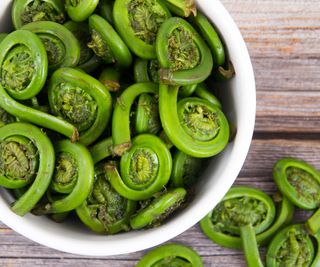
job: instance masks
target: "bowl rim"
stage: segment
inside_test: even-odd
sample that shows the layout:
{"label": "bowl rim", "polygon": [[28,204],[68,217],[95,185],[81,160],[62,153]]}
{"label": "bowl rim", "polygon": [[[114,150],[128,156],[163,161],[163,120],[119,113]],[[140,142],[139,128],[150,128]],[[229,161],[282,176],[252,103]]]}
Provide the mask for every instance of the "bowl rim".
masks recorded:
{"label": "bowl rim", "polygon": [[[224,177],[224,184],[221,183],[215,187],[215,193],[214,198],[207,192],[196,202],[189,208],[185,212],[181,212],[176,218],[158,228],[151,229],[139,234],[130,232],[121,235],[110,243],[110,237],[93,235],[85,239],[78,239],[76,234],[71,231],[67,234],[62,236],[57,236],[54,231],[50,232],[46,227],[38,228],[27,219],[34,215],[29,214],[22,218],[12,212],[5,200],[5,193],[2,193],[0,199],[0,220],[15,231],[28,238],[40,244],[60,251],[87,256],[107,256],[124,254],[139,251],[150,248],[165,242],[173,238],[182,233],[194,225],[210,211],[223,197],[232,185],[239,173],[248,153],[251,142],[254,129],[256,108],[256,92],[253,68],[246,45],[237,26],[228,12],[219,0],[210,1],[204,0],[196,0],[197,3],[203,11],[209,18],[213,18],[213,22],[222,34],[226,43],[236,43],[232,50],[241,64],[241,69],[237,75],[241,75],[238,80],[246,89],[243,93],[246,100],[243,122],[237,133],[236,142],[232,149],[229,164],[232,168],[227,168],[222,172]],[[236,72],[239,65],[235,65]]]}

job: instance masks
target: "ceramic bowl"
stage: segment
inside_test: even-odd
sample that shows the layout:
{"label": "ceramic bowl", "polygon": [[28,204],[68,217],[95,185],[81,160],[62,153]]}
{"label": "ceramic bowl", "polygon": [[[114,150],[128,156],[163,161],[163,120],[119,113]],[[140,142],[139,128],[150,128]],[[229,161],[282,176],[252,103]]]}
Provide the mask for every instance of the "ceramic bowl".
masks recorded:
{"label": "ceramic bowl", "polygon": [[[236,75],[232,80],[224,85],[222,99],[224,110],[231,123],[237,127],[237,133],[235,138],[222,153],[212,159],[200,182],[197,186],[194,200],[181,212],[172,218],[160,227],[146,230],[129,232],[110,236],[98,235],[88,230],[80,223],[69,222],[58,224],[43,216],[39,217],[28,214],[24,217],[19,217],[10,210],[10,204],[13,200],[4,188],[0,190],[0,220],[5,224],[20,234],[40,244],[62,251],[77,254],[93,256],[107,256],[128,253],[146,249],[160,244],[180,234],[197,223],[220,201],[236,179],[245,160],[251,141],[254,128],[256,101],[256,97],[254,77],[252,66],[246,46],[239,30],[228,12],[218,0],[197,0],[198,6],[214,24],[219,31],[228,50],[229,56],[235,67]],[[0,0],[0,32],[9,31],[11,27],[11,0]]]}

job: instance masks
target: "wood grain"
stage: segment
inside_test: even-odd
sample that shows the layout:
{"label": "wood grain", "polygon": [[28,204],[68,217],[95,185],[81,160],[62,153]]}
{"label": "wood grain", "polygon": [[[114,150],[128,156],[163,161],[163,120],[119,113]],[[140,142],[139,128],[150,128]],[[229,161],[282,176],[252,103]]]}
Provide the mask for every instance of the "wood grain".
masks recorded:
{"label": "wood grain", "polygon": [[[253,142],[250,151],[236,184],[247,185],[262,189],[271,194],[277,189],[271,178],[271,169],[276,160],[282,157],[289,156],[302,158],[320,169],[320,141],[317,137],[320,133],[320,1],[310,0],[221,0],[229,11],[239,27],[247,44],[252,60],[255,72],[257,91],[257,99],[256,138]],[[69,266],[99,266],[125,267],[134,266],[137,261],[145,252],[141,252],[111,257],[93,258],[64,253],[41,246],[19,235],[0,222],[0,266],[10,267],[31,266],[49,267],[54,266],[64,267]],[[199,252],[203,258],[205,266],[229,267],[234,266],[246,266],[241,251],[225,249],[214,244],[204,236],[196,225],[170,242],[178,242],[191,246]],[[309,215],[304,212],[297,212],[295,221],[302,221]]]}

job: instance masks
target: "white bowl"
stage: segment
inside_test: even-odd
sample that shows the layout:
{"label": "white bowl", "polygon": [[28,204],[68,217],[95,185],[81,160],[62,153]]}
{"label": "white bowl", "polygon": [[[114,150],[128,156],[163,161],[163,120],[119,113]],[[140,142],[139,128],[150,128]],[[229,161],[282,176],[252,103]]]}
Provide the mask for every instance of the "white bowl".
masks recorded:
{"label": "white bowl", "polygon": [[[236,76],[223,87],[222,103],[226,114],[231,121],[237,128],[237,135],[224,151],[213,159],[203,178],[198,186],[195,198],[186,209],[175,216],[163,225],[157,228],[140,231],[136,231],[110,236],[97,235],[87,229],[79,223],[69,223],[58,224],[44,217],[38,217],[28,214],[24,217],[19,217],[10,210],[11,197],[4,189],[0,189],[0,220],[17,232],[36,242],[49,247],[66,252],[77,254],[93,256],[105,256],[123,254],[146,249],[160,244],[182,233],[202,219],[223,197],[235,180],[245,160],[251,141],[254,128],[256,101],[255,86],[253,70],[247,49],[240,32],[228,12],[218,0],[197,0],[198,7],[213,21],[223,38],[236,71]],[[7,31],[11,28],[11,0],[0,0],[0,32]]]}

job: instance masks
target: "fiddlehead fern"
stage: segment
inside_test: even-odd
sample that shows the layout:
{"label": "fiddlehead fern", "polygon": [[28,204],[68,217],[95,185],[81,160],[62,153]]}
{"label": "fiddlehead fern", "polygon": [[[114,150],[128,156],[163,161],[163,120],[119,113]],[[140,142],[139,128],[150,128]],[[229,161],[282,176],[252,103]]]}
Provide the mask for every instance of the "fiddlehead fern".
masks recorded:
{"label": "fiddlehead fern", "polygon": [[192,26],[185,20],[177,17],[173,17],[165,21],[161,26],[157,35],[156,46],[157,57],[161,68],[160,71],[160,79],[162,83],[174,85],[187,85],[200,83],[210,76],[213,66],[213,61],[210,49],[208,47],[204,41]]}
{"label": "fiddlehead fern", "polygon": [[155,94],[158,93],[158,86],[153,83],[138,83],[126,88],[118,98],[114,109],[112,121],[112,135],[114,146],[113,150],[115,154],[120,156],[127,150],[131,147],[130,119],[130,113],[131,107],[136,97],[144,93],[151,93]]}
{"label": "fiddlehead fern", "polygon": [[267,267],[286,266],[310,266],[313,260],[314,256],[314,249],[312,241],[307,232],[301,224],[296,224],[287,227],[276,235],[273,239],[268,248],[266,258]]}
{"label": "fiddlehead fern", "polygon": [[130,66],[132,62],[132,57],[130,51],[126,45],[119,36],[117,32],[113,28],[107,21],[98,15],[94,14],[89,17],[89,26],[91,34],[92,40],[87,46],[92,49],[96,55],[100,57],[107,63],[116,63],[117,66],[125,68]]}
{"label": "fiddlehead fern", "polygon": [[156,36],[159,28],[162,23],[171,16],[169,11],[162,0],[116,0],[114,6],[113,12],[114,22],[117,30],[132,52],[142,58],[149,59],[156,59],[155,44]]}
{"label": "fiddlehead fern", "polygon": [[88,196],[92,188],[94,180],[94,166],[90,152],[82,145],[78,143],[72,143],[68,140],[61,140],[55,146],[55,150],[57,157],[56,166],[51,185],[51,188],[58,192],[63,194],[56,198],[49,199],[49,203],[41,204],[35,208],[35,212],[38,214],[63,213],[74,209],[81,205]]}
{"label": "fiddlehead fern", "polygon": [[165,186],[169,180],[172,167],[172,158],[169,150],[159,137],[149,134],[142,134],[133,138],[131,148],[122,155],[120,162],[120,175],[115,164],[110,164],[106,165],[107,176],[115,190],[121,195],[133,200],[144,200],[151,197]]}
{"label": "fiddlehead fern", "polygon": [[95,144],[90,147],[90,153],[91,153],[94,164],[95,164],[104,159],[112,155],[112,150],[113,146],[112,137],[108,137],[108,138],[102,140]]}
{"label": "fiddlehead fern", "polygon": [[66,0],[65,3],[65,7],[69,17],[74,21],[77,22],[85,21],[94,11],[98,5],[99,4],[99,0]]}
{"label": "fiddlehead fern", "polygon": [[201,223],[201,227],[205,234],[208,234],[209,238],[221,245],[231,244],[232,239],[224,239],[225,235],[221,235],[218,233],[229,233],[229,235],[240,235],[242,242],[241,246],[245,254],[248,266],[256,267],[259,266],[263,266],[260,259],[257,243],[256,235],[262,233],[270,227],[274,220],[275,216],[275,207],[271,198],[260,190],[247,187],[232,187],[222,200],[210,214],[210,218],[206,219]]}
{"label": "fiddlehead fern", "polygon": [[169,191],[165,192],[159,196],[155,196],[151,203],[146,207],[137,212],[130,220],[130,224],[133,229],[140,229],[146,227],[152,227],[157,226],[163,221],[170,216],[173,212],[179,208],[185,199],[187,193],[184,188],[176,188]]}
{"label": "fiddlehead fern", "polygon": [[171,243],[173,244],[169,244],[163,245],[152,250],[145,255],[143,257],[138,263],[135,267],[152,267],[150,266],[157,267],[165,266],[180,267],[203,267],[203,263],[201,258],[198,253],[189,247],[178,244]]}
{"label": "fiddlehead fern", "polygon": [[43,86],[46,80],[48,68],[47,56],[43,45],[37,36],[27,31],[18,30],[10,34],[1,42],[0,49],[1,47],[0,56],[0,75],[1,79],[0,82],[3,87],[10,95],[16,99],[23,100],[28,99],[39,93]]}
{"label": "fiddlehead fern", "polygon": [[193,97],[181,99],[177,105],[178,87],[169,87],[165,85],[160,85],[159,98],[159,107],[160,117],[164,131],[170,140],[178,149],[191,156],[196,157],[209,157],[221,152],[228,143],[229,133],[229,127],[228,122],[224,115],[218,107],[205,100]]}
{"label": "fiddlehead fern", "polygon": [[[7,112],[12,115],[17,117],[22,120],[34,123],[43,127],[55,130],[69,137],[75,142],[78,138],[78,131],[74,126],[62,120],[51,115],[29,107],[18,102],[14,99],[21,100],[25,100],[30,99],[37,95],[42,88],[46,80],[48,67],[47,57],[45,49],[41,41],[34,33],[24,30],[17,30],[9,35],[0,45],[0,75],[1,79],[0,86],[0,106]],[[19,92],[10,86],[18,82],[26,87]],[[28,60],[23,62],[17,61],[17,58],[24,57],[26,54]],[[16,70],[16,68],[23,72],[19,73],[14,72],[8,76],[11,72]],[[21,70],[21,63],[26,69]],[[33,59],[33,64],[30,60],[29,54]],[[16,80],[16,76],[20,76],[20,79]],[[32,73],[32,77],[30,78],[29,72]],[[29,63],[32,65],[28,67]],[[28,84],[26,82],[30,80]]]}
{"label": "fiddlehead fern", "polygon": [[24,25],[32,22],[39,21],[51,21],[59,23],[63,23],[65,20],[65,14],[64,5],[62,0],[15,0],[12,9],[12,20],[15,28],[18,29]]}
{"label": "fiddlehead fern", "polygon": [[61,67],[74,67],[78,65],[80,58],[80,45],[78,41],[71,31],[62,25],[55,22],[47,21],[39,21],[30,23],[22,27],[21,29],[30,31],[38,35],[45,46],[46,51],[48,55],[48,59],[49,69],[51,72]]}
{"label": "fiddlehead fern", "polygon": [[55,72],[54,72],[49,82],[48,88],[49,102],[51,110],[57,115],[76,126],[79,130],[80,134],[80,142],[83,144],[88,145],[95,141],[102,133],[106,127],[111,114],[112,103],[110,94],[101,83],[92,77],[78,70],[69,68],[61,68]]}
{"label": "fiddlehead fern", "polygon": [[136,202],[123,197],[116,192],[108,181],[108,177],[106,176],[105,165],[107,163],[101,163],[95,167],[95,181],[91,192],[87,199],[76,209],[77,214],[84,224],[92,230],[99,233],[114,234],[123,231],[127,231],[130,229],[129,224],[129,220],[136,208]]}
{"label": "fiddlehead fern", "polygon": [[0,147],[1,151],[0,168],[1,174],[0,178],[2,186],[9,188],[20,188],[30,183],[34,180],[28,190],[12,205],[12,210],[19,215],[23,216],[32,209],[45,193],[50,183],[54,168],[55,159],[53,146],[47,136],[39,129],[31,124],[21,123],[11,123],[0,128]]}
{"label": "fiddlehead fern", "polygon": [[7,38],[8,33],[0,33],[0,44],[5,38],[6,36]]}

